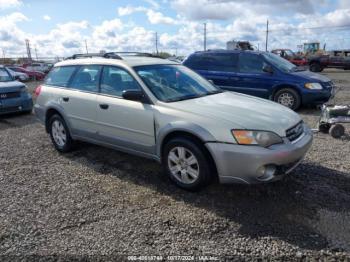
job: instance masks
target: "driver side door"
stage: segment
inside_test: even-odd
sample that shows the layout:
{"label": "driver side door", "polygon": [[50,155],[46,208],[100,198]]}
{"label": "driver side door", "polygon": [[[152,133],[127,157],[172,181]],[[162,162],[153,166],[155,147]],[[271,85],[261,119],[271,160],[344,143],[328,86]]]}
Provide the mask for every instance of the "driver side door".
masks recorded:
{"label": "driver side door", "polygon": [[103,142],[125,150],[151,155],[155,153],[154,117],[153,105],[146,104],[136,101],[127,100],[122,97],[123,90],[140,90],[141,88],[137,81],[133,77],[126,69],[114,66],[104,66],[102,73],[100,85],[100,91],[97,98],[97,126],[99,139]]}

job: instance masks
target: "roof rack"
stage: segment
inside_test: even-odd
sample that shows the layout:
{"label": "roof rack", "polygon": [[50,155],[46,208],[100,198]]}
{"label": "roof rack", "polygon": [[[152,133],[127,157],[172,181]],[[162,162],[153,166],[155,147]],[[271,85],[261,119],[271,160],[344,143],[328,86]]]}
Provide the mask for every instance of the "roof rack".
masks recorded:
{"label": "roof rack", "polygon": [[122,60],[123,58],[121,57],[130,56],[150,57],[157,58],[162,58],[162,57],[150,53],[140,52],[109,52],[105,53],[95,53],[79,54],[75,54],[70,57],[66,58],[66,60],[69,59],[88,58],[99,57],[103,58],[116,59]]}
{"label": "roof rack", "polygon": [[75,54],[70,57],[69,57],[65,59],[70,59],[87,58],[100,57],[105,58],[118,59],[122,59],[119,55],[112,53],[88,53],[86,54]]}

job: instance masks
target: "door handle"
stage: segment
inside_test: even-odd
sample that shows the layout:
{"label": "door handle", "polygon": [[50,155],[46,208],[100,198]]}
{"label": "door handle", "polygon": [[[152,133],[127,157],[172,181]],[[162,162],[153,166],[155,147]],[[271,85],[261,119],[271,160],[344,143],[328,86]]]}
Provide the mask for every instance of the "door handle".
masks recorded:
{"label": "door handle", "polygon": [[65,102],[68,102],[69,101],[69,97],[64,97],[61,99]]}
{"label": "door handle", "polygon": [[100,108],[105,110],[109,108],[109,105],[107,104],[100,104],[100,106],[99,104]]}

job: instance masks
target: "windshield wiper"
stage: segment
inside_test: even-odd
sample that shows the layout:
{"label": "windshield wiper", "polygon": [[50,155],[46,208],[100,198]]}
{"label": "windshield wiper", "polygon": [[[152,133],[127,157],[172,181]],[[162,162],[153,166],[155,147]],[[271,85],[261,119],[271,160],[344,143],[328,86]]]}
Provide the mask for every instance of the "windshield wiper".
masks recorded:
{"label": "windshield wiper", "polygon": [[302,67],[296,66],[292,68],[292,71],[295,72],[305,71],[306,69]]}
{"label": "windshield wiper", "polygon": [[200,95],[193,95],[176,98],[172,99],[165,100],[168,102],[174,102],[181,101],[185,100],[198,98],[201,97],[205,96],[208,94],[204,94]]}

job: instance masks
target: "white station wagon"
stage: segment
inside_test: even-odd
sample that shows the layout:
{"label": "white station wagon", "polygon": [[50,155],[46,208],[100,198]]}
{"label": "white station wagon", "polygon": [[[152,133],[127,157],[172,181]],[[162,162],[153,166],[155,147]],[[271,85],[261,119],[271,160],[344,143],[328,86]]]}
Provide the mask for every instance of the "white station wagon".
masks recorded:
{"label": "white station wagon", "polygon": [[45,126],[56,149],[61,152],[71,151],[75,140],[82,140],[159,161],[163,166],[166,174],[180,187],[190,190],[195,190],[216,179],[222,183],[241,183],[250,184],[278,180],[293,170],[302,160],[312,143],[312,132],[295,112],[277,103],[237,93],[221,90],[188,68],[178,63],[144,54],[107,53],[102,55],[95,54],[75,55],[70,59],[56,64],[47,77],[44,84],[36,89],[35,113]]}

